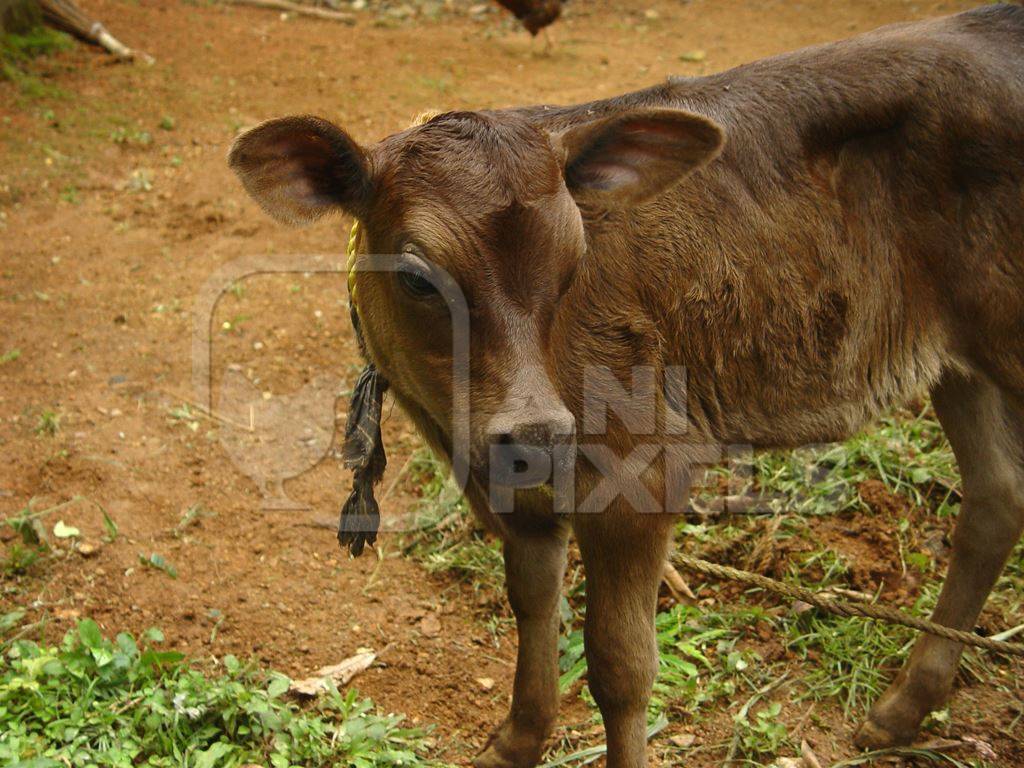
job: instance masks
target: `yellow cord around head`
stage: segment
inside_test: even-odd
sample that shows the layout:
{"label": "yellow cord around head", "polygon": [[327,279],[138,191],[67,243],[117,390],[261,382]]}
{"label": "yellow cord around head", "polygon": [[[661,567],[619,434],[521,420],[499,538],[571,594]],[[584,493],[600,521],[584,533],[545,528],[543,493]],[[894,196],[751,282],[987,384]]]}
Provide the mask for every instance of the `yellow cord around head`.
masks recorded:
{"label": "yellow cord around head", "polygon": [[355,307],[355,264],[357,255],[360,232],[360,224],[358,220],[354,220],[350,232],[346,251],[347,259],[346,267],[347,271],[347,281],[350,305]]}
{"label": "yellow cord around head", "polygon": [[[350,306],[356,307],[356,297],[355,268],[361,231],[360,221],[356,219],[351,226],[346,253],[347,258],[346,267]],[[409,127],[418,126],[428,122],[442,113],[440,110],[428,110],[418,114]]]}

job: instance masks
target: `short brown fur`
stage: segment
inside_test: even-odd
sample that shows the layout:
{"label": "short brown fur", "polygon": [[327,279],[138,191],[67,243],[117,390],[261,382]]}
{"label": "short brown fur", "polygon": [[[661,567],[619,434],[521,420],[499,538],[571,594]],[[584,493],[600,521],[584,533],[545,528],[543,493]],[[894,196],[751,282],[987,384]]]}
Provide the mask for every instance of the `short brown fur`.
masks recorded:
{"label": "short brown fur", "polygon": [[[283,220],[309,219],[340,208],[364,220],[366,250],[444,269],[466,296],[471,322],[471,474],[467,491],[473,510],[505,540],[508,587],[521,638],[511,713],[476,761],[481,768],[519,768],[536,764],[557,713],[557,605],[569,529],[578,538],[588,578],[586,638],[590,686],[605,718],[610,768],[645,766],[645,714],[656,667],[653,621],[657,589],[674,517],[644,513],[620,494],[599,514],[557,515],[544,489],[519,487],[513,514],[495,514],[488,448],[497,443],[556,455],[554,445],[578,445],[574,489],[577,502],[601,490],[599,448],[623,458],[650,442],[671,446],[690,465],[709,461],[708,446],[784,447],[844,438],[896,404],[929,391],[963,473],[964,498],[950,570],[933,618],[950,626],[970,630],[1024,522],[1024,9],[1009,6],[993,6],[936,21],[890,27],[864,36],[590,104],[443,115],[364,150],[334,126],[308,117],[272,121],[239,138],[230,161],[256,199]],[[411,296],[391,274],[358,274],[359,311],[370,356],[390,380],[396,396],[436,452],[452,456],[450,320],[444,303]],[[962,648],[927,635],[855,736],[859,746],[880,747],[911,741],[925,715],[948,697]],[[586,434],[584,376],[595,365],[629,388],[638,366],[650,368],[658,414],[652,434],[640,434],[615,417],[600,435]],[[655,499],[667,500],[666,462],[658,459],[635,472]],[[664,398],[664,379],[679,366],[686,369],[686,388]]]}

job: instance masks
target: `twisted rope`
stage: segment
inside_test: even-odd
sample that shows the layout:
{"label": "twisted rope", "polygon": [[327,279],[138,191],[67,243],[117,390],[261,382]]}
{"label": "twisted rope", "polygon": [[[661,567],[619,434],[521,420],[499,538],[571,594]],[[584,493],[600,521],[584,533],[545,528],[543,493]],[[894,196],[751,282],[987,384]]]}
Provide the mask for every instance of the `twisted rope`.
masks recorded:
{"label": "twisted rope", "polygon": [[1007,655],[1024,656],[1024,644],[1013,643],[980,636],[970,632],[953,629],[926,619],[913,616],[896,609],[865,603],[855,603],[829,597],[804,587],[787,584],[762,575],[714,563],[677,552],[670,557],[674,564],[686,570],[723,580],[729,580],[760,588],[775,594],[802,601],[817,608],[842,617],[860,617],[908,627],[932,635],[960,643]]}

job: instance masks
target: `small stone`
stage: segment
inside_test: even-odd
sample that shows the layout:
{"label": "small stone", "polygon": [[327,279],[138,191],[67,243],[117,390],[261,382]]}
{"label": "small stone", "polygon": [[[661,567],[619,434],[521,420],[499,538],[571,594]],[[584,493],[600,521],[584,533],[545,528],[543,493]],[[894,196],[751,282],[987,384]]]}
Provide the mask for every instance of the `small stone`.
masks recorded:
{"label": "small stone", "polygon": [[653,20],[660,18],[660,15],[658,11],[654,9],[648,9],[644,11],[644,16],[646,19]]}
{"label": "small stone", "polygon": [[422,635],[426,637],[437,637],[441,632],[442,627],[439,617],[435,614],[431,613],[424,617],[419,623],[419,629]]}
{"label": "small stone", "polygon": [[675,746],[682,749],[688,748],[693,745],[696,739],[695,734],[686,733],[680,734],[670,737],[669,741]]}
{"label": "small stone", "polygon": [[707,56],[706,52],[704,50],[697,49],[685,52],[679,55],[680,61],[695,63],[704,61]]}
{"label": "small stone", "polygon": [[486,677],[482,677],[475,680],[484,691],[489,691],[493,689],[495,685],[495,681],[493,679]]}
{"label": "small stone", "polygon": [[101,548],[99,545],[89,542],[81,542],[77,548],[78,553],[83,557],[90,558],[98,554]]}

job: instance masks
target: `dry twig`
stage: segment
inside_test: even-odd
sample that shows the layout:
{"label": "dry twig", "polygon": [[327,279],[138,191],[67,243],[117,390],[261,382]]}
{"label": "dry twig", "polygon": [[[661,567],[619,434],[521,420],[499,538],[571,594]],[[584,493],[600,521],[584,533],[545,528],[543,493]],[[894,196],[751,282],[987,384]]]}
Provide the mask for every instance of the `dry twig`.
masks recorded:
{"label": "dry twig", "polygon": [[302,5],[284,0],[224,0],[229,4],[250,6],[270,10],[280,11],[310,17],[339,22],[350,25],[355,25],[356,17],[352,14]]}

